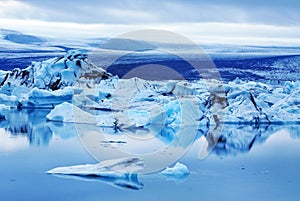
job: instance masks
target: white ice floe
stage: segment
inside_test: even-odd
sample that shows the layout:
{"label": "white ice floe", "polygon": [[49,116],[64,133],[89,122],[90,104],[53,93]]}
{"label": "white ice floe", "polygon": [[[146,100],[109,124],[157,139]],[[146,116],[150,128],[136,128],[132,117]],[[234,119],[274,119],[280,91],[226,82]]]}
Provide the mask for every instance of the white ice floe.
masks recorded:
{"label": "white ice floe", "polygon": [[139,171],[143,169],[144,165],[142,160],[138,158],[123,158],[119,159],[116,159],[104,161],[100,163],[94,164],[79,165],[55,168],[46,172],[49,174],[75,175],[79,175],[84,176],[92,175],[104,177],[120,178],[124,178],[128,177],[128,174],[135,174]]}

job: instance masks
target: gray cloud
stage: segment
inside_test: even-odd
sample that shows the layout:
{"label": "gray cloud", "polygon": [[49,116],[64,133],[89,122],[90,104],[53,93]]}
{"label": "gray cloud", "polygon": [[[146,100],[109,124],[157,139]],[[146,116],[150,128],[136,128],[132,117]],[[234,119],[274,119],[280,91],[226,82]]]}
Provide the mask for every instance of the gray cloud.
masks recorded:
{"label": "gray cloud", "polygon": [[[61,22],[90,23],[123,24],[159,23],[198,22],[218,22],[241,23],[266,24],[288,26],[300,26],[300,1],[296,0],[267,0],[263,1],[255,0],[250,1],[246,0],[212,0],[208,1],[198,0],[192,0],[182,1],[178,0],[172,1],[160,1],[124,0],[116,1],[112,0],[108,1],[89,0],[85,1],[75,0],[69,1],[31,0],[14,2],[16,6],[25,7],[25,9],[19,8],[19,9],[9,7],[11,11],[1,12],[0,18],[32,19],[48,21]],[[2,4],[3,10],[6,10]]]}

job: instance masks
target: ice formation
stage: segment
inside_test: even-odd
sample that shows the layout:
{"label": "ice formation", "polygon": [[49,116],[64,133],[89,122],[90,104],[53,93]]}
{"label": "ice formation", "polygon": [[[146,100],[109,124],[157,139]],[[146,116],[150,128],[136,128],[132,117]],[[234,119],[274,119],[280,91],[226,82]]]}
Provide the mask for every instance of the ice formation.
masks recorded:
{"label": "ice formation", "polygon": [[[42,62],[32,62],[31,66],[22,70],[0,71],[0,104],[12,107],[25,108],[54,108],[52,112],[47,116],[49,120],[66,122],[91,123],[101,126],[116,127],[120,129],[135,127],[150,127],[156,124],[164,124],[172,127],[195,124],[199,125],[218,124],[222,122],[238,124],[262,124],[296,122],[300,122],[299,98],[300,94],[300,82],[287,81],[284,85],[274,85],[251,81],[234,80],[227,83],[218,83],[211,87],[212,82],[207,80],[190,81],[149,81],[137,78],[125,79],[120,79],[91,64],[87,58],[87,52],[83,50],[71,50],[63,57],[50,59]],[[223,91],[222,95],[218,94],[218,90]]]}
{"label": "ice formation", "polygon": [[[15,68],[13,71],[0,71],[0,95],[1,93],[0,103],[16,107],[53,107],[53,106],[63,102],[72,100],[73,91],[69,87],[78,84],[91,84],[99,82],[102,79],[106,79],[111,76],[100,68],[96,67],[89,62],[87,58],[87,52],[84,50],[70,50],[65,56],[51,59],[41,62],[34,62],[28,67],[24,69]],[[91,75],[95,76],[95,79],[87,80],[87,78],[91,78]]]}

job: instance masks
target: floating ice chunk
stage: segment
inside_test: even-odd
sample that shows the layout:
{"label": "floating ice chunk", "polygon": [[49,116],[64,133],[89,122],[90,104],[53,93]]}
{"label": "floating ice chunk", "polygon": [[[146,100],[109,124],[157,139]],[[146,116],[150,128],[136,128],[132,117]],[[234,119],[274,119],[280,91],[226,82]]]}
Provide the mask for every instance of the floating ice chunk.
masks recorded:
{"label": "floating ice chunk", "polygon": [[0,104],[0,111],[3,111],[11,109],[10,108],[10,107],[3,104]]}
{"label": "floating ice chunk", "polygon": [[181,120],[180,115],[179,117],[181,110],[180,103],[176,100],[174,101],[172,101],[165,105],[164,108],[166,114],[166,118],[165,123],[166,124],[168,125],[177,122],[175,123],[180,124]]}
{"label": "floating ice chunk", "polygon": [[187,178],[190,173],[190,172],[186,166],[184,164],[177,162],[174,167],[168,167],[159,174],[163,175],[167,180],[173,181],[177,183],[181,183],[182,182]]}
{"label": "floating ice chunk", "polygon": [[[160,106],[156,104],[148,104],[149,107],[147,108],[140,106],[136,106],[136,108],[134,109],[128,109],[127,116],[128,114],[129,119],[128,123],[133,122],[130,124],[132,124],[138,127],[145,126],[147,126],[151,124],[162,124],[169,125],[173,123],[175,123],[179,124],[181,120],[179,115],[180,113],[180,106],[177,100],[168,103],[164,105]],[[146,104],[143,102],[141,102],[141,104]],[[126,116],[126,111],[125,114]]]}
{"label": "floating ice chunk", "polygon": [[5,94],[0,94],[0,104],[7,105],[5,106],[15,107],[19,105],[19,102],[16,96],[9,96]]}
{"label": "floating ice chunk", "polygon": [[0,93],[2,94],[11,95],[11,93],[15,87],[14,83],[4,83],[0,89]]}
{"label": "floating ice chunk", "polygon": [[[99,83],[100,80],[104,79],[108,79],[111,75],[107,73],[104,70],[93,65],[87,60],[87,52],[84,50],[71,50],[64,57],[48,59],[48,60],[40,62],[34,62],[28,67],[24,69],[15,68],[11,71],[0,71],[0,80],[1,84],[0,89],[0,94],[13,95],[17,96],[19,100],[22,100],[22,105],[18,106],[33,107],[52,107],[52,103],[55,105],[72,99],[72,94],[70,93],[63,95],[56,91],[73,86],[76,84],[80,84],[80,77],[88,80],[89,84]],[[27,97],[28,101],[24,101],[25,97]],[[50,96],[52,92],[53,96]],[[27,90],[23,89],[27,88]]]}
{"label": "floating ice chunk", "polygon": [[93,118],[96,118],[97,124],[97,126],[102,127],[115,127],[117,124],[117,120],[113,115],[109,114],[105,115],[97,115]]}
{"label": "floating ice chunk", "polygon": [[231,93],[228,97],[227,96],[229,105],[227,109],[228,112],[227,121],[232,122],[251,122],[256,120],[254,119],[258,119],[261,115],[261,111],[258,111],[259,107],[258,109],[257,103],[254,99],[253,95],[246,91],[239,91],[241,92]]}
{"label": "floating ice chunk", "polygon": [[271,106],[272,115],[272,119],[275,121],[296,121],[300,122],[300,103],[299,99],[300,95],[300,87],[292,90],[289,95],[278,101]]}
{"label": "floating ice chunk", "polygon": [[228,93],[227,98],[228,102],[227,111],[227,117],[225,121],[229,122],[240,123],[253,123],[257,124],[264,123],[275,123],[282,122],[280,123],[291,122],[299,122],[300,118],[299,102],[297,97],[299,97],[299,90],[300,86],[299,81],[296,82],[286,81],[283,86],[277,85],[269,85],[258,82],[236,80],[227,84],[226,84]]}
{"label": "floating ice chunk", "polygon": [[183,82],[176,82],[172,81],[167,84],[167,87],[170,93],[174,94],[175,96],[179,96],[194,95],[198,94],[196,90],[194,89],[190,83],[182,81]]}
{"label": "floating ice chunk", "polygon": [[26,100],[22,101],[22,106],[29,107],[52,107],[59,104],[67,101],[71,101],[73,96],[73,92],[72,88],[68,87],[65,88],[60,90],[52,91],[43,90],[43,89],[34,88],[28,93],[28,97]]}
{"label": "floating ice chunk", "polygon": [[179,178],[186,175],[189,175],[190,173],[189,169],[184,164],[177,162],[174,167],[168,167],[160,173],[166,176],[172,177],[176,177]]}
{"label": "floating ice chunk", "polygon": [[289,94],[293,91],[292,90],[298,87],[300,87],[300,83],[299,81],[295,82],[287,81],[284,83],[283,93],[288,94]]}
{"label": "floating ice chunk", "polygon": [[83,176],[92,175],[104,177],[120,178],[124,178],[128,177],[128,174],[134,174],[143,169],[144,165],[142,160],[138,158],[120,158],[122,159],[117,159],[104,161],[100,163],[94,164],[79,165],[73,166],[60,167],[52,169],[47,172],[49,174],[53,174],[74,175],[81,175]]}
{"label": "floating ice chunk", "polygon": [[151,118],[149,118],[150,116],[150,112],[141,110],[135,110],[137,109],[132,110],[130,109],[129,108],[128,113],[130,120],[132,120],[135,124],[138,127],[147,125],[151,123]]}
{"label": "floating ice chunk", "polygon": [[68,123],[79,123],[96,124],[96,120],[95,116],[92,115],[67,102],[61,103],[63,104],[58,105],[46,116],[48,120],[55,121],[63,122]]}
{"label": "floating ice chunk", "polygon": [[30,88],[23,86],[19,86],[21,87],[17,87],[13,88],[12,92],[11,94],[17,97],[19,101],[21,101],[27,99],[27,96],[30,91]]}
{"label": "floating ice chunk", "polygon": [[76,81],[77,77],[76,79],[76,75],[74,71],[75,70],[70,69],[66,69],[61,71],[61,76],[62,82],[65,86],[69,86],[73,85]]}

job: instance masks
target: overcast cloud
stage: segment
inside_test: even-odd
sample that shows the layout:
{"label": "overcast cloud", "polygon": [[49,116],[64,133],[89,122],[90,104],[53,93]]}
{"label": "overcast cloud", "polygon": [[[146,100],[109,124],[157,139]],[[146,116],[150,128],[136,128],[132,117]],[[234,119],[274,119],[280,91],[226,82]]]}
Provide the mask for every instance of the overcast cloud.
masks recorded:
{"label": "overcast cloud", "polygon": [[[156,0],[152,1],[132,0],[107,1],[89,0],[84,1],[78,0],[67,1],[37,0],[26,0],[22,1],[6,0],[0,0],[0,27],[9,28],[17,28],[28,33],[35,32],[44,35],[51,34],[55,35],[60,34],[58,30],[50,30],[62,26],[68,26],[73,32],[77,30],[80,35],[93,35],[93,30],[97,31],[102,30],[106,34],[113,34],[128,30],[140,28],[167,28],[174,31],[185,32],[189,35],[218,35],[234,38],[238,37],[243,38],[256,37],[274,39],[282,38],[296,39],[300,38],[299,30],[300,24],[300,1],[296,0],[267,0],[263,1],[257,0],[204,0],[182,0],[168,1]],[[238,30],[226,30],[231,27]],[[207,32],[202,31],[207,27]],[[274,35],[268,33],[274,31]],[[273,28],[278,26],[278,30]],[[86,30],[82,30],[83,26]]]}
{"label": "overcast cloud", "polygon": [[35,19],[56,22],[94,23],[125,24],[153,23],[182,22],[223,22],[246,23],[293,26],[300,25],[300,1],[296,0],[267,0],[263,1],[257,0],[248,1],[238,0],[215,0],[205,1],[201,0],[163,1],[156,0],[152,1],[130,0],[109,1],[89,0],[84,1],[76,0],[68,1],[36,0],[14,1],[9,1],[3,0],[0,6],[0,18],[25,19]]}

